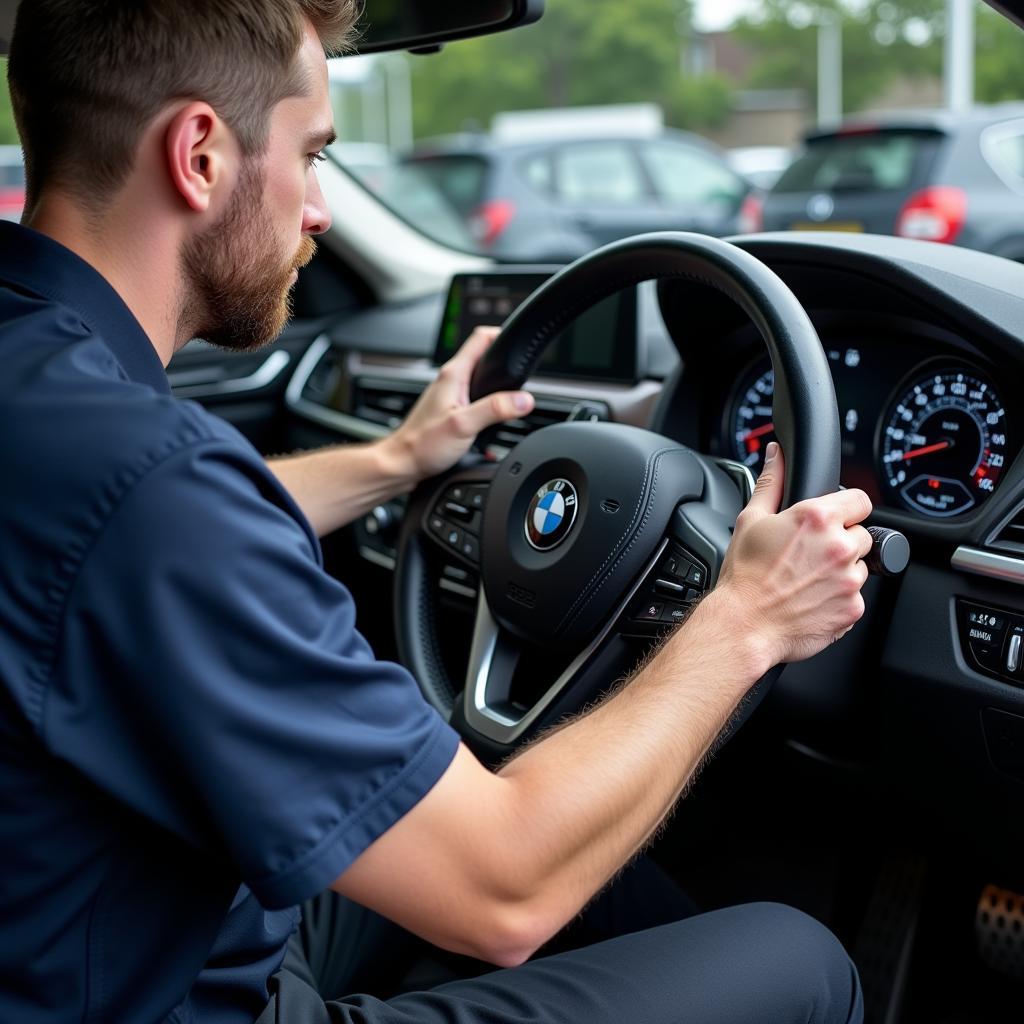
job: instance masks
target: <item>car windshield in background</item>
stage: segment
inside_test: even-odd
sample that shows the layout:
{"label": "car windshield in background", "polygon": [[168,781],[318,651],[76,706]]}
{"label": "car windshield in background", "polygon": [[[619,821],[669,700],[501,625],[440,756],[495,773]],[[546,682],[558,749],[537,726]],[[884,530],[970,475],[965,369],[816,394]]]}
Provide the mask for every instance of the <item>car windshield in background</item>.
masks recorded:
{"label": "car windshield in background", "polygon": [[[334,60],[331,76],[339,144],[332,152],[365,187],[419,231],[451,247],[508,262],[565,262],[626,235],[663,230],[695,231],[721,237],[763,230],[838,230],[898,234],[1023,258],[1012,239],[1024,239],[1024,91],[1019,30],[987,6],[974,4],[972,22],[947,45],[946,29],[951,0],[831,0],[813,4],[766,0],[550,0],[540,21],[515,32],[452,43],[433,55],[389,54]],[[946,74],[954,62],[967,68],[973,55],[974,76]]]}

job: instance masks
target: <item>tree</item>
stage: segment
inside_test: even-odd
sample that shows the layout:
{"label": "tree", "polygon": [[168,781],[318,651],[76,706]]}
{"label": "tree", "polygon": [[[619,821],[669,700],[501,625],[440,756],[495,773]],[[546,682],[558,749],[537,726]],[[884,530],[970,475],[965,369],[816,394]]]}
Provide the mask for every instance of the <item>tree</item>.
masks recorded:
{"label": "tree", "polygon": [[813,4],[788,2],[784,0],[763,0],[759,11],[740,20],[735,29],[738,38],[758,56],[747,83],[751,87],[800,87],[814,100],[817,92],[817,23],[822,17],[840,18],[843,29],[844,110],[859,110],[883,93],[895,78],[941,74],[944,0],[872,0],[854,7],[839,0],[821,0]]}
{"label": "tree", "polygon": [[690,86],[688,94],[680,84],[680,53],[690,20],[690,0],[631,0],[627,3],[589,0],[560,0],[549,5],[540,23],[509,33],[451,44],[442,53],[413,61],[415,127],[418,137],[459,130],[468,124],[486,128],[495,113],[508,110],[646,101],[661,103],[679,124],[721,117],[722,96],[729,88],[720,81]]}

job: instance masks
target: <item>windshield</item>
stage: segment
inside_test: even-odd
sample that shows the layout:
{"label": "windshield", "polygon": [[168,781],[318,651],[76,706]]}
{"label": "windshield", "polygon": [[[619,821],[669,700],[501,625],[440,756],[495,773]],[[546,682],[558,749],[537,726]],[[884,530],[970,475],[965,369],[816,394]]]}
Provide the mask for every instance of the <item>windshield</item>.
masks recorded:
{"label": "windshield", "polygon": [[[651,230],[693,230],[721,236],[757,229],[765,196],[807,191],[901,193],[960,182],[933,180],[949,126],[922,128],[896,124],[902,114],[1024,101],[1020,30],[986,6],[975,5],[974,39],[954,40],[958,60],[973,55],[974,76],[952,96],[945,39],[946,0],[831,0],[819,4],[772,0],[549,0],[541,22],[512,32],[449,44],[436,54],[345,58],[331,63],[339,143],[332,154],[353,176],[416,229],[452,247],[479,252],[509,263],[569,260],[616,238]],[[1006,181],[1018,179],[1002,166],[1015,158],[1019,136],[999,136],[986,155]],[[863,128],[855,136],[845,130],[851,118]],[[990,105],[992,123],[1009,117]]]}

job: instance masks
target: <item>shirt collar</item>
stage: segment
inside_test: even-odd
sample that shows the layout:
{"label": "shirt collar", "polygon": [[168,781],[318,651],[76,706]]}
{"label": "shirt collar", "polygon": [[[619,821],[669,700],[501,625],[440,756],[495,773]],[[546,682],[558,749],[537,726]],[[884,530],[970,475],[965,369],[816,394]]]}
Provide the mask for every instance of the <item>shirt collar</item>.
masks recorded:
{"label": "shirt collar", "polygon": [[78,255],[48,236],[16,223],[0,221],[0,281],[75,309],[86,324],[111,350],[131,380],[150,386],[161,393],[170,393],[166,372],[150,340],[122,298],[102,275]]}

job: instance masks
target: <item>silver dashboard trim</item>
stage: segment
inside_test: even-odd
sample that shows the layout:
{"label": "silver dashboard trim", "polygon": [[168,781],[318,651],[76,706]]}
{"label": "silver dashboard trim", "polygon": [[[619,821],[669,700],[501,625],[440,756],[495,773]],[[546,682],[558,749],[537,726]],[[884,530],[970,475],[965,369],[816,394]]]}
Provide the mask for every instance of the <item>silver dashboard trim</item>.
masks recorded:
{"label": "silver dashboard trim", "polygon": [[966,546],[960,546],[954,552],[951,559],[951,564],[954,569],[999,580],[1020,584],[1024,584],[1024,559]]}
{"label": "silver dashboard trim", "polygon": [[358,440],[373,441],[387,436],[390,432],[386,427],[347,414],[341,413],[305,399],[302,393],[309,379],[323,355],[331,348],[331,342],[327,334],[321,334],[312,343],[299,362],[285,392],[285,404],[294,413]]}
{"label": "silver dashboard trim", "polygon": [[173,371],[168,374],[168,381],[176,397],[185,399],[196,398],[206,398],[261,390],[274,382],[291,362],[291,354],[282,348],[270,353],[261,365],[253,372],[241,377],[222,379],[210,379],[202,368]]}
{"label": "silver dashboard trim", "polygon": [[492,617],[482,585],[479,594],[464,695],[464,712],[467,723],[478,732],[497,742],[510,744],[520,737],[561,693],[609,636],[615,624],[641,588],[670,543],[666,537],[659,545],[654,555],[596,637],[570,664],[532,707],[516,720],[489,706],[488,685],[500,628]]}

